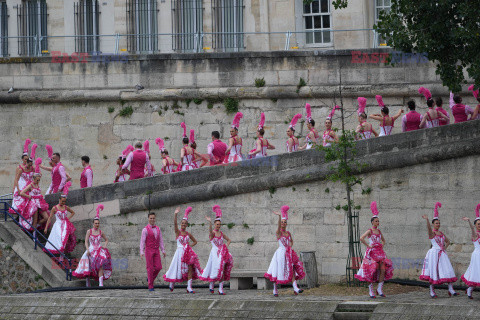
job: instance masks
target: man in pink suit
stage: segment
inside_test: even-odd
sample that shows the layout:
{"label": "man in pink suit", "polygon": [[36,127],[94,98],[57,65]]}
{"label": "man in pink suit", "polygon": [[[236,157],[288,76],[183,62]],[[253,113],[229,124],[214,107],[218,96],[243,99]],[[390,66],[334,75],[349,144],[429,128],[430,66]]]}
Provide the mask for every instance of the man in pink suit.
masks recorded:
{"label": "man in pink suit", "polygon": [[143,228],[141,237],[140,248],[140,254],[142,258],[145,254],[146,263],[148,286],[149,291],[154,291],[154,283],[155,279],[162,268],[160,253],[159,249],[161,249],[164,258],[166,257],[164,246],[162,234],[160,228],[157,226],[155,224],[156,217],[154,212],[150,212],[148,215],[148,220],[149,224]]}
{"label": "man in pink suit", "polygon": [[225,157],[225,153],[227,149],[227,145],[219,139],[220,135],[218,131],[213,131],[212,134],[212,142],[207,146],[208,150],[207,152],[210,158],[210,166],[221,164],[224,162]]}
{"label": "man in pink suit", "polygon": [[126,160],[124,166],[123,164],[122,169],[127,169],[130,165],[130,176],[129,180],[132,180],[142,178],[145,176],[144,169],[146,164],[148,172],[148,176],[151,176],[152,170],[150,161],[148,156],[146,152],[142,150],[142,143],[138,141],[135,145],[135,150],[129,154]]}
{"label": "man in pink suit", "polygon": [[51,159],[54,166],[51,171],[52,181],[50,193],[54,194],[52,193],[62,192],[65,185],[67,181],[67,176],[65,171],[65,167],[63,165],[60,161],[60,154],[58,153],[54,153],[52,159]]}
{"label": "man in pink suit", "polygon": [[423,117],[421,114],[415,111],[416,107],[415,103],[413,100],[408,102],[408,108],[411,110],[407,114],[402,117],[402,132],[407,132],[416,130],[420,129],[420,125],[422,121]]}

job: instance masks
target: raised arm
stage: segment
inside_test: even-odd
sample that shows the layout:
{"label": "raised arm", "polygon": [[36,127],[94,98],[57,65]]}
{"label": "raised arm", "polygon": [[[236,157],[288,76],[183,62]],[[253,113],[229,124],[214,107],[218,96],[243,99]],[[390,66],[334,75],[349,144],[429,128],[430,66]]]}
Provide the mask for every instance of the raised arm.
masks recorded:
{"label": "raised arm", "polygon": [[405,110],[401,109],[397,112],[397,114],[392,117],[393,121],[397,120],[402,114],[404,111]]}
{"label": "raised arm", "polygon": [[212,240],[214,236],[213,231],[212,222],[210,217],[205,216],[205,218],[209,223],[209,240]]}
{"label": "raised arm", "polygon": [[178,237],[180,231],[179,231],[178,227],[177,218],[178,214],[180,211],[180,207],[178,207],[175,209],[174,216],[174,230],[177,237]]}
{"label": "raised arm", "polygon": [[278,224],[276,233],[278,237],[279,233],[280,235],[281,229],[281,214],[275,211],[272,212],[276,215],[278,215]]}
{"label": "raised arm", "polygon": [[52,167],[48,167],[41,165],[40,164],[40,168],[44,170],[49,171],[51,172],[53,168]]}
{"label": "raised arm", "polygon": [[467,221],[469,224],[471,231],[472,242],[473,241],[475,241],[476,237],[476,233],[474,225],[473,225],[468,217],[463,217],[462,220]]}
{"label": "raised arm", "polygon": [[423,215],[422,218],[426,220],[427,226],[427,228],[429,239],[435,238],[433,237],[435,236],[433,232],[427,215]]}
{"label": "raised arm", "polygon": [[369,116],[369,118],[375,120],[380,121],[384,120],[383,119],[382,115],[378,114],[373,114]]}

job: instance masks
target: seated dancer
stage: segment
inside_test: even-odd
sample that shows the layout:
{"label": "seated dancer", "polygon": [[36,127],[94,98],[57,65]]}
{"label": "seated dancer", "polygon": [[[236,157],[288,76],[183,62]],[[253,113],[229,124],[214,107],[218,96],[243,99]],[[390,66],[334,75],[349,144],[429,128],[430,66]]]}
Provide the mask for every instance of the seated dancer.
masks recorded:
{"label": "seated dancer", "polygon": [[32,181],[35,170],[33,166],[33,160],[35,157],[36,143],[32,147],[32,152],[29,158],[28,154],[29,150],[30,139],[26,139],[24,146],[24,150],[21,158],[23,163],[17,167],[14,180],[12,194],[12,206],[9,210],[10,214],[15,214],[15,210],[17,210],[19,204],[24,202],[24,199],[20,196],[20,192]]}
{"label": "seated dancer", "polygon": [[315,122],[312,118],[311,113],[311,107],[309,103],[306,103],[305,107],[306,113],[306,124],[307,128],[309,131],[305,139],[305,144],[301,147],[299,147],[299,150],[310,149],[315,146],[316,146],[320,137],[318,132],[315,128]]}
{"label": "seated dancer", "polygon": [[323,147],[330,147],[332,142],[338,142],[339,140],[334,130],[332,130],[332,119],[335,112],[335,110],[340,108],[340,106],[335,106],[327,117],[325,121],[325,130],[322,137],[323,141]]}
{"label": "seated dancer", "polygon": [[147,170],[149,175],[151,174],[151,165],[150,160],[148,155],[142,148],[142,143],[138,141],[135,145],[135,150],[129,153],[125,162],[121,169],[127,169],[130,165],[130,175],[129,180],[133,180],[142,178],[145,176],[144,171],[145,166],[147,166]]}
{"label": "seated dancer", "polygon": [[178,227],[177,220],[177,216],[180,211],[180,207],[177,207],[174,213],[174,228],[176,237],[177,247],[176,251],[172,259],[169,269],[163,277],[166,282],[170,282],[169,289],[173,292],[175,283],[183,282],[187,281],[187,293],[195,293],[192,288],[192,281],[197,279],[202,275],[202,271],[197,254],[192,249],[197,243],[197,242],[193,235],[186,231],[188,224],[188,216],[192,210],[192,207],[188,207],[185,211],[184,216],[181,221],[180,230]]}
{"label": "seated dancer", "polygon": [[[46,234],[52,218],[54,215],[56,219],[44,249],[47,249],[54,254],[67,253],[72,252],[76,245],[76,240],[75,231],[76,229],[70,221],[75,214],[75,212],[69,207],[66,204],[67,197],[69,189],[72,183],[71,182],[67,182],[59,199],[59,204],[52,208],[45,227],[44,232]],[[69,211],[70,216],[67,217]]]}
{"label": "seated dancer", "polygon": [[43,169],[51,172],[51,179],[52,181],[50,186],[46,193],[47,194],[52,194],[63,191],[63,188],[68,181],[69,181],[66,173],[65,168],[60,161],[60,153],[53,153],[53,149],[51,145],[46,145],[47,155],[50,160],[49,165],[50,163],[51,167],[40,166]]}
{"label": "seated dancer", "polygon": [[152,160],[150,151],[149,147],[149,143],[148,139],[144,142],[143,147],[143,148],[145,152],[150,160],[150,161],[151,169],[150,174],[146,165],[144,168],[144,177],[153,177],[155,174],[155,168],[152,162],[151,161]]}
{"label": "seated dancer", "polygon": [[115,178],[114,182],[121,182],[129,180],[127,179],[130,174],[130,170],[122,168],[125,163],[127,155],[134,150],[133,146],[129,145],[122,153],[117,159],[116,163],[118,167],[115,173]]}
{"label": "seated dancer", "polygon": [[225,162],[230,163],[239,161],[243,161],[242,152],[242,138],[238,137],[238,129],[240,124],[240,120],[243,118],[243,114],[241,112],[237,112],[232,122],[230,131],[231,137],[229,138],[228,147],[226,150],[225,155],[226,155]]}
{"label": "seated dancer", "polygon": [[[33,176],[33,181],[29,182],[25,188],[19,193],[22,200],[17,206],[17,210],[20,215],[19,222],[26,230],[33,231],[33,227],[37,228],[39,225],[43,225],[47,220],[49,207],[42,195],[39,184],[41,179],[40,166],[43,159],[39,158],[35,160],[35,172]],[[38,215],[40,214],[41,218],[42,219],[38,220]]]}
{"label": "seated dancer", "polygon": [[[455,123],[459,123],[474,119],[473,118],[473,115],[474,111],[470,106],[462,104],[462,98],[458,95],[454,95],[450,92],[450,107],[452,111],[452,114],[455,120]],[[470,119],[469,117],[470,114]]]}
{"label": "seated dancer", "polygon": [[[97,213],[93,221],[93,228],[87,231],[85,239],[85,245],[86,251],[82,256],[76,269],[72,274],[74,276],[78,278],[86,278],[86,286],[90,288],[90,278],[98,279],[100,288],[103,286],[103,281],[109,279],[112,273],[112,264],[110,252],[107,248],[108,240],[105,234],[100,229],[100,222],[99,217],[100,211],[104,209],[104,205],[98,204],[96,209]],[[106,241],[102,247],[101,243],[102,237]]]}
{"label": "seated dancer", "polygon": [[305,274],[303,264],[299,259],[297,254],[293,249],[293,239],[290,232],[286,231],[289,206],[281,206],[281,213],[275,212],[273,213],[279,217],[276,235],[279,244],[279,248],[275,252],[268,269],[264,276],[274,284],[273,295],[278,298],[278,284],[285,284],[292,283],[295,295],[304,291],[299,288],[296,281],[301,280],[305,277]]}
{"label": "seated dancer", "polygon": [[209,145],[208,143],[207,152],[210,158],[210,162],[209,164],[210,166],[217,165],[224,163],[227,146],[225,143],[220,140],[220,133],[217,131],[212,131],[211,136],[212,141]]}
{"label": "seated dancer", "polygon": [[299,119],[301,119],[302,115],[300,114],[296,114],[292,119],[288,129],[287,128],[287,133],[288,139],[286,143],[286,149],[288,153],[296,151],[299,149],[299,143],[298,138],[296,138],[294,134],[295,132],[295,126],[297,123]]}
{"label": "seated dancer", "polygon": [[162,268],[160,253],[159,249],[161,250],[164,258],[166,257],[163,239],[161,231],[159,227],[155,225],[156,215],[154,212],[148,212],[148,225],[143,228],[141,236],[140,247],[140,255],[142,258],[145,254],[147,274],[148,287],[149,291],[154,291],[154,282],[158,274]]}
{"label": "seated dancer", "polygon": [[189,144],[189,138],[187,137],[186,130],[186,126],[184,122],[183,123],[182,121],[181,126],[182,127],[184,132],[182,141],[183,143],[183,147],[181,150],[181,171],[187,171],[198,168],[197,164],[195,161],[195,157],[203,158],[202,157],[195,149],[193,149]]}
{"label": "seated dancer", "polygon": [[475,98],[478,102],[479,104],[475,107],[474,112],[472,115],[471,120],[480,120],[480,96],[479,92],[480,90],[474,90],[474,85],[472,85],[467,89],[470,91],[472,91],[472,93]]}
{"label": "seated dancer", "polygon": [[80,186],[81,188],[92,187],[93,183],[93,172],[91,167],[89,163],[90,159],[88,156],[82,156],[81,160],[82,162],[83,170],[81,174],[80,181]]}
{"label": "seated dancer", "polygon": [[261,114],[261,118],[260,122],[258,126],[257,133],[256,147],[255,149],[250,151],[249,154],[252,158],[256,158],[265,157],[267,156],[267,149],[275,149],[275,148],[272,144],[271,145],[267,139],[263,138],[265,132],[263,128],[264,126],[265,120],[265,116],[263,112]]}
{"label": "seated dancer", "polygon": [[453,283],[457,281],[454,270],[447,255],[446,250],[450,244],[449,239],[439,230],[440,226],[440,222],[438,216],[438,209],[442,205],[438,201],[435,205],[434,214],[432,221],[432,225],[429,224],[427,215],[423,215],[422,218],[426,220],[427,224],[428,235],[431,243],[431,249],[428,250],[423,265],[422,272],[419,278],[424,281],[428,281],[430,284],[430,296],[433,298],[438,298],[434,290],[434,285],[446,283],[448,284],[448,292],[449,296],[454,296],[458,295],[453,288]]}
{"label": "seated dancer", "polygon": [[363,97],[359,97],[358,99],[359,107],[357,112],[358,114],[358,118],[359,124],[356,129],[357,136],[356,137],[357,140],[363,140],[372,138],[372,134],[376,137],[378,136],[377,132],[374,130],[371,124],[367,123],[367,116],[365,112],[366,105],[367,99]]}
{"label": "seated dancer", "polygon": [[443,109],[443,100],[441,97],[437,97],[435,100],[436,108],[435,110],[439,113],[440,113],[444,114],[447,118],[447,120],[444,120],[444,118],[439,119],[439,126],[443,126],[449,124],[450,122],[450,116],[447,110]]}
{"label": "seated dancer", "polygon": [[[195,158],[194,160],[198,168],[200,168],[208,164],[208,157],[199,153],[197,153],[196,155],[195,153]],[[197,145],[195,141],[195,133],[193,129],[191,129],[190,132],[190,137],[189,141],[190,145],[191,148],[196,151]]]}
{"label": "seated dancer", "polygon": [[385,106],[382,96],[376,95],[377,102],[381,108],[381,114],[373,114],[368,117],[375,120],[380,121],[380,132],[379,136],[391,135],[394,127],[394,123],[400,116],[404,112],[403,109],[400,109],[395,116],[391,117],[389,115],[389,108]]}
{"label": "seated dancer", "polygon": [[[375,292],[373,288],[373,283],[378,282],[377,291],[378,296],[384,297],[383,288],[384,280],[390,280],[393,276],[393,266],[392,261],[388,259],[383,249],[385,242],[383,235],[378,228],[379,222],[377,204],[375,200],[371,204],[372,217],[371,220],[372,228],[368,229],[360,238],[360,240],[367,248],[365,255],[359,270],[355,277],[358,280],[370,283],[369,286],[369,292],[370,298],[375,298]],[[365,238],[369,239],[368,244],[365,239]]]}
{"label": "seated dancer", "polygon": [[162,166],[161,170],[163,174],[166,174],[176,172],[176,169],[179,165],[175,160],[169,157],[169,155],[168,151],[164,146],[164,141],[160,138],[156,138],[155,142],[158,146],[161,154],[162,160]]}
{"label": "seated dancer", "polygon": [[[212,294],[214,293],[214,283],[219,280],[219,295],[225,295],[223,288],[224,282],[230,280],[230,276],[233,265],[233,259],[228,249],[231,242],[229,238],[220,231],[222,214],[221,207],[215,204],[212,209],[216,216],[214,222],[214,226],[212,229],[212,221],[210,217],[205,217],[209,224],[209,239],[212,245],[212,247],[206,267],[204,269],[202,274],[199,278],[203,281],[209,282],[209,289]],[[226,240],[226,245],[224,242]]]}
{"label": "seated dancer", "polygon": [[473,225],[468,217],[461,218],[465,221],[468,221],[471,231],[471,239],[474,245],[474,250],[472,253],[470,262],[469,266],[467,270],[461,277],[462,281],[468,286],[467,295],[469,299],[473,299],[472,294],[474,288],[480,286],[480,204],[477,204],[475,211],[476,213],[476,217]]}
{"label": "seated dancer", "polygon": [[433,107],[434,107],[434,101],[432,98],[431,92],[427,89],[421,86],[418,91],[419,93],[423,94],[427,102],[428,109],[423,118],[420,124],[420,128],[422,128],[426,125],[427,128],[431,128],[440,126],[440,118],[444,121],[450,120],[444,113],[436,111]]}
{"label": "seated dancer", "polygon": [[423,117],[421,114],[415,111],[416,107],[415,101],[412,100],[408,102],[408,108],[411,110],[407,114],[402,117],[402,132],[407,132],[417,130],[421,128],[420,125],[422,121]]}

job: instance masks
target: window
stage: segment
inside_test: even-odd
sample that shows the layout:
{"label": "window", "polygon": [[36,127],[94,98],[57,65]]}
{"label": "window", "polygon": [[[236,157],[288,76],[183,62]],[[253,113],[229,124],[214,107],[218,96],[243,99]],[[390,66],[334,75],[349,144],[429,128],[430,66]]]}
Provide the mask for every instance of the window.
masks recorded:
{"label": "window", "polygon": [[244,9],[243,0],[212,0],[213,25],[214,39],[213,43],[215,48],[221,51],[238,51],[244,49],[244,36],[243,32],[244,26]]}
{"label": "window", "polygon": [[45,0],[30,0],[21,2],[17,8],[17,31],[19,36],[18,41],[18,54],[26,56],[39,56],[47,50],[47,4]]}
{"label": "window", "polygon": [[[388,12],[386,13],[390,12],[391,6],[391,0],[375,0],[375,24],[377,24],[380,20],[380,13],[383,11]],[[375,37],[376,37],[375,41],[377,46],[386,46],[386,39],[382,38],[379,34],[375,32]]]}
{"label": "window", "polygon": [[304,4],[303,6],[304,28],[306,32],[306,45],[316,45],[331,44],[332,40],[331,29],[331,23],[330,0],[315,0],[308,4]]}
{"label": "window", "polygon": [[158,28],[157,9],[157,0],[126,0],[127,30],[128,35],[127,38],[127,48],[129,52],[144,53],[152,53],[158,49],[158,45],[157,32]]}
{"label": "window", "polygon": [[203,29],[203,0],[172,0],[172,19],[173,23],[172,27],[173,39],[173,50],[183,52],[198,52],[203,46],[203,41],[202,37]]}
{"label": "window", "polygon": [[2,1],[1,3],[0,1],[0,57],[4,57],[8,55],[8,21],[7,6],[6,2]]}
{"label": "window", "polygon": [[99,8],[98,1],[94,0],[81,0],[78,2],[74,3],[74,14],[75,40],[75,52],[82,52],[97,53],[99,50]]}

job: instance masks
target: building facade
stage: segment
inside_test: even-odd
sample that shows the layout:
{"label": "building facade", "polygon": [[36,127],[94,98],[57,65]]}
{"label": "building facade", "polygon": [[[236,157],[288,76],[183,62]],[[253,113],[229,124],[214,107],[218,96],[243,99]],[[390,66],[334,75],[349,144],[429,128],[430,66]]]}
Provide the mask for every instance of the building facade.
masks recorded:
{"label": "building facade", "polygon": [[329,0],[130,0],[0,0],[0,57],[49,55],[53,51],[67,53],[130,53],[213,52],[261,51],[307,49],[317,50],[336,49],[370,48],[383,45],[373,29],[381,11],[390,9],[390,0],[362,0],[350,1],[348,9],[335,10]]}

